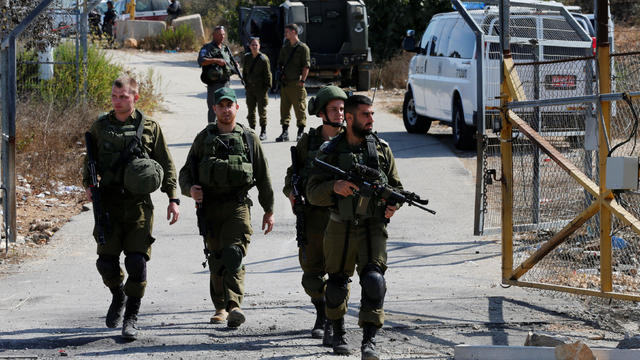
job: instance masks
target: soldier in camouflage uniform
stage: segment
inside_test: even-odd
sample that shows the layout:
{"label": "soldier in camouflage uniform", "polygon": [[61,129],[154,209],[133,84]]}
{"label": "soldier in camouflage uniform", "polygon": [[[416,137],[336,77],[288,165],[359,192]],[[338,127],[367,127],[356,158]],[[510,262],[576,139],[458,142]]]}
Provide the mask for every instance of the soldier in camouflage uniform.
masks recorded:
{"label": "soldier in camouflage uniform", "polygon": [[[349,279],[356,269],[359,275],[362,293],[358,325],[363,328],[363,338],[361,349],[363,359],[379,359],[375,347],[375,333],[384,323],[383,303],[386,290],[384,275],[387,260],[386,245],[387,236],[386,225],[398,207],[386,205],[381,199],[373,198],[357,193],[358,187],[351,182],[336,179],[331,175],[316,170],[308,180],[307,196],[312,205],[330,207],[330,218],[324,235],[324,248],[325,270],[329,275],[325,292],[327,316],[333,323],[333,351],[338,354],[348,354],[349,350],[345,338],[344,317],[346,313],[349,294]],[[372,133],[373,120],[372,101],[363,95],[354,95],[345,102],[346,131],[321,146],[316,158],[348,171],[356,162],[379,170],[381,181],[401,190],[394,158],[388,144]]]}
{"label": "soldier in camouflage uniform", "polygon": [[[303,271],[302,284],[316,309],[317,316],[312,331],[312,338],[323,338],[323,345],[332,346],[332,337],[331,324],[326,318],[324,292],[326,284],[323,255],[323,241],[324,231],[329,219],[329,208],[315,206],[306,202],[304,208],[305,239],[306,243],[299,250],[299,261]],[[319,90],[315,97],[309,100],[309,115],[316,115],[322,119],[323,124],[316,128],[311,128],[309,132],[303,134],[296,146],[298,173],[302,179],[301,184],[303,191],[312,167],[312,162],[321,144],[335,136],[341,131],[344,117],[344,101],[348,98],[343,90],[335,86],[326,86]],[[294,171],[292,165],[287,170],[283,192],[290,200],[293,206],[294,201],[291,181]]]}
{"label": "soldier in camouflage uniform", "polygon": [[266,108],[268,101],[268,91],[271,86],[272,78],[269,59],[266,55],[260,52],[260,38],[252,38],[250,41],[250,52],[245,54],[243,60],[243,77],[245,81],[246,99],[248,110],[248,114],[247,119],[251,128],[255,130],[256,124],[256,119],[255,110],[257,105],[261,128],[260,139],[262,141],[266,140],[267,112]]}
{"label": "soldier in camouflage uniform", "polygon": [[208,122],[212,123],[216,121],[216,115],[213,110],[214,100],[214,92],[220,88],[229,86],[229,79],[233,72],[232,63],[231,64],[233,55],[227,46],[223,44],[226,34],[224,26],[218,26],[214,28],[213,39],[210,43],[205,44],[200,50],[197,61],[201,68],[202,66],[201,81],[207,85],[207,94]]}
{"label": "soldier in camouflage uniform", "polygon": [[306,107],[306,98],[307,94],[304,86],[310,67],[310,51],[307,45],[298,39],[298,28],[296,24],[287,24],[284,29],[285,43],[280,51],[278,59],[278,67],[281,69],[280,74],[281,78],[275,81],[281,81],[281,103],[280,107],[281,123],[283,130],[282,134],[276,138],[276,142],[289,141],[288,129],[291,116],[290,112],[292,105],[296,117],[298,130],[297,135],[297,140],[299,140],[303,133],[306,125],[306,117],[305,113]]}
{"label": "soldier in camouflage uniform", "polygon": [[266,234],[272,230],[274,221],[273,212],[274,197],[269,176],[266,158],[257,135],[251,130],[235,122],[238,107],[235,92],[229,88],[221,88],[215,92],[215,102],[214,109],[218,119],[217,124],[210,124],[197,135],[192,145],[186,162],[179,175],[179,180],[182,193],[191,197],[203,207],[207,226],[206,233],[206,245],[210,254],[208,261],[210,272],[210,292],[216,311],[210,323],[222,323],[226,321],[228,327],[235,328],[241,325],[246,319],[240,307],[243,301],[245,266],[241,263],[247,252],[252,232],[250,213],[251,200],[248,196],[249,189],[256,185],[259,193],[258,200],[264,211],[262,227]]}
{"label": "soldier in camouflage uniform", "polygon": [[[136,81],[129,77],[121,77],[115,81],[112,90],[112,111],[102,116],[91,126],[90,133],[95,148],[91,150],[96,157],[98,174],[100,178],[99,190],[101,195],[103,210],[110,216],[105,233],[106,244],[98,244],[97,251],[98,257],[96,265],[104,283],[112,291],[112,301],[106,317],[106,325],[110,328],[116,327],[126,303],[122,332],[122,336],[127,339],[135,339],[137,335],[136,321],[140,305],[146,286],[146,262],[150,260],[152,243],[153,207],[149,193],[131,192],[137,184],[127,183],[130,174],[126,174],[125,170],[129,171],[126,149],[130,143],[137,142],[136,147],[160,165],[164,174],[160,189],[167,194],[169,198],[167,217],[171,224],[175,223],[179,216],[175,168],[160,127],[154,120],[148,118],[133,107],[139,98]],[[83,183],[87,191],[88,198],[92,202],[89,173],[86,160],[83,172]],[[124,276],[118,258],[123,251],[125,255],[124,263],[129,276],[123,286]],[[94,237],[98,238],[97,229],[94,229]]]}

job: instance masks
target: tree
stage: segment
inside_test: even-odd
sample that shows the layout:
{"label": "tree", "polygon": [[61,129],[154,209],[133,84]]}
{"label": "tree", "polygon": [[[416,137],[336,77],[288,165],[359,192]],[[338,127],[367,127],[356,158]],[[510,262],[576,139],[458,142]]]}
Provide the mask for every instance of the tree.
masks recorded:
{"label": "tree", "polygon": [[[36,48],[42,49],[48,45],[55,45],[59,40],[59,35],[53,29],[53,19],[50,13],[45,10],[27,27],[20,38],[21,42],[27,49]],[[0,40],[4,40],[9,34],[40,2],[40,0],[13,0],[9,1],[4,1],[0,2]]]}
{"label": "tree", "polygon": [[367,7],[367,12],[370,18],[369,31],[369,45],[372,50],[374,61],[382,63],[390,59],[400,51],[403,37],[405,36],[406,30],[411,29],[415,30],[416,34],[420,34],[425,30],[428,23],[432,16],[440,12],[452,11],[450,0],[364,0]]}

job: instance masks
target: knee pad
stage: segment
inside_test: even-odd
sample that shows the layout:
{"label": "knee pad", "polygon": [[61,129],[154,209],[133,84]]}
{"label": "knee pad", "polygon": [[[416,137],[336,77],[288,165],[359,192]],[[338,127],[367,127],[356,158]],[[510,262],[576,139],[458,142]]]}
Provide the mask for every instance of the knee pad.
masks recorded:
{"label": "knee pad", "polygon": [[384,298],[386,293],[386,282],[381,269],[376,265],[368,264],[364,269],[360,276],[360,284],[362,289],[361,298],[362,303],[371,307],[374,309],[379,309],[383,307]]}
{"label": "knee pad", "polygon": [[100,255],[96,261],[96,267],[99,273],[103,278],[107,279],[111,279],[118,278],[120,275],[119,257],[111,255]]}
{"label": "knee pad", "polygon": [[141,283],[146,281],[146,258],[144,254],[138,253],[130,253],[126,254],[125,261],[125,266],[128,274],[129,280],[136,282]]}
{"label": "knee pad", "polygon": [[348,277],[342,274],[329,274],[329,278],[326,286],[325,295],[327,307],[332,308],[337,308],[347,299],[349,290],[348,285],[349,280]]}
{"label": "knee pad", "polygon": [[221,256],[221,260],[224,267],[229,273],[234,274],[240,270],[242,266],[242,261],[244,254],[242,248],[236,245],[232,245],[222,249]]}

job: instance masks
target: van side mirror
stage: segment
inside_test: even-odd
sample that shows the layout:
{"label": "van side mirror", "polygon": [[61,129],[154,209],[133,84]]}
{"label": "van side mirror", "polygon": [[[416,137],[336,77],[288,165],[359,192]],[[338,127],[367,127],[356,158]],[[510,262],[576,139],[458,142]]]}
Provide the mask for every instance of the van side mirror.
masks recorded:
{"label": "van side mirror", "polygon": [[415,30],[407,30],[406,36],[403,40],[402,46],[405,51],[412,52],[418,52],[419,49],[416,48],[415,34]]}

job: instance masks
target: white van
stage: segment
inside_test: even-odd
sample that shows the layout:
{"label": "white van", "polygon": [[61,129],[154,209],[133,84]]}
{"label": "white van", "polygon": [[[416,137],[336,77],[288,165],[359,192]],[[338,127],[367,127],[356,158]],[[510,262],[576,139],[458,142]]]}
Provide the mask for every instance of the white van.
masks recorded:
{"label": "white van", "polygon": [[[454,145],[461,150],[473,148],[477,121],[477,63],[476,36],[458,11],[434,15],[418,44],[414,37],[414,32],[409,30],[403,44],[405,50],[417,53],[410,61],[407,87],[403,108],[404,127],[411,133],[427,133],[434,119],[452,126]],[[513,27],[518,29],[518,36],[531,42],[512,42],[512,54],[515,62],[555,60],[592,55],[591,43],[583,41],[587,34],[571,34],[570,27],[561,16],[530,9],[512,8],[511,21]],[[542,65],[540,72],[545,84],[541,89],[544,98],[575,96],[584,93],[583,87],[587,86],[585,70],[577,72],[570,67],[560,70],[556,67]],[[486,43],[483,56],[484,78],[484,95],[486,108],[499,107],[499,88],[494,85],[499,84],[500,54],[498,42]],[[487,35],[495,39],[499,34],[499,17],[497,7],[487,7],[482,10],[468,10],[469,14]],[[552,40],[559,44],[566,42],[570,46],[541,46],[543,57],[535,56],[535,40],[541,38]],[[572,42],[580,43],[580,47],[570,47]],[[577,22],[589,22],[584,17]],[[582,24],[587,29],[591,24]],[[575,124],[583,129],[585,125]]]}

